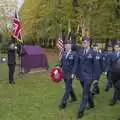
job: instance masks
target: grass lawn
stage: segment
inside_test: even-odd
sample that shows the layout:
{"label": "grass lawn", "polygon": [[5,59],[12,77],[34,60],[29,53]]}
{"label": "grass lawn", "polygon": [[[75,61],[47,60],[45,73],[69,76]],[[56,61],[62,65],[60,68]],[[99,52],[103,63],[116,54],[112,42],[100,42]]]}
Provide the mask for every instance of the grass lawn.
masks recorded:
{"label": "grass lawn", "polygon": [[[8,84],[8,70],[6,65],[0,65],[0,120],[76,120],[76,117],[78,109],[80,104],[81,94],[82,93],[79,81],[75,80],[74,83],[75,92],[76,92],[78,100],[77,102],[70,104],[68,101],[68,107],[64,110],[59,110],[58,106],[63,95],[64,89],[64,82],[59,83],[61,84],[56,84],[51,81],[49,77],[49,72],[43,72],[31,74],[27,74],[23,76],[17,76],[17,72],[16,75],[16,85],[10,86]],[[90,111],[86,110],[85,115],[81,120],[117,120],[118,117],[120,117],[120,103],[119,103],[113,107],[109,107],[108,104],[112,96],[112,88],[110,92],[104,92],[104,90],[105,76],[102,76],[100,82],[100,95],[95,97],[96,108]],[[57,58],[55,53],[47,52],[47,53],[49,60],[50,65],[53,66],[55,62],[56,64]]]}

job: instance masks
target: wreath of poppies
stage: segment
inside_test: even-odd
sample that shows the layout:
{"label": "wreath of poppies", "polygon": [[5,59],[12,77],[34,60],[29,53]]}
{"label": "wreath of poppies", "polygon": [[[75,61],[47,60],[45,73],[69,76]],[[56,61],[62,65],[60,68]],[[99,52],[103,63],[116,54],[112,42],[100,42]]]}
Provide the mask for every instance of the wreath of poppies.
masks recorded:
{"label": "wreath of poppies", "polygon": [[62,71],[59,67],[56,67],[52,69],[50,73],[50,76],[53,82],[58,83],[62,80],[63,76],[63,72]]}

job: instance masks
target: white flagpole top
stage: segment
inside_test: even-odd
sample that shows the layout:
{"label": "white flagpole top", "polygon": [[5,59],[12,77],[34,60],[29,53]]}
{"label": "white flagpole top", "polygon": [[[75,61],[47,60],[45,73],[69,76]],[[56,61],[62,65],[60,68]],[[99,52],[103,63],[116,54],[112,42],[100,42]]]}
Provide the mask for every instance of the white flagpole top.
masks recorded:
{"label": "white flagpole top", "polygon": [[18,13],[20,9],[24,3],[24,0],[18,0],[17,5],[17,7]]}

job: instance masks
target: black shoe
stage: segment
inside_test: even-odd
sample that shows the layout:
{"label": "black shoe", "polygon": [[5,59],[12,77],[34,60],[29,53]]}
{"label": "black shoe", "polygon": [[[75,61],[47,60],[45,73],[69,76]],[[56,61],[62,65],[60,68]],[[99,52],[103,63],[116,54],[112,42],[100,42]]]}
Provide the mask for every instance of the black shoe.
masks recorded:
{"label": "black shoe", "polygon": [[65,109],[66,107],[66,103],[61,103],[59,106],[60,109]]}
{"label": "black shoe", "polygon": [[72,98],[74,99],[71,99],[70,103],[71,101],[71,103],[77,101],[77,99],[76,98]]}
{"label": "black shoe", "polygon": [[77,119],[79,119],[83,117],[84,116],[84,112],[78,112]]}
{"label": "black shoe", "polygon": [[12,82],[9,82],[9,85],[12,85]]}
{"label": "black shoe", "polygon": [[15,81],[13,81],[12,84],[15,84]]}
{"label": "black shoe", "polygon": [[99,87],[97,87],[96,94],[100,94],[100,90]]}
{"label": "black shoe", "polygon": [[117,103],[114,101],[112,101],[108,104],[111,106],[115,105]]}
{"label": "black shoe", "polygon": [[95,107],[94,103],[93,105],[90,105],[86,108],[89,110],[95,108]]}
{"label": "black shoe", "polygon": [[109,90],[109,88],[105,88],[105,92],[108,92]]}

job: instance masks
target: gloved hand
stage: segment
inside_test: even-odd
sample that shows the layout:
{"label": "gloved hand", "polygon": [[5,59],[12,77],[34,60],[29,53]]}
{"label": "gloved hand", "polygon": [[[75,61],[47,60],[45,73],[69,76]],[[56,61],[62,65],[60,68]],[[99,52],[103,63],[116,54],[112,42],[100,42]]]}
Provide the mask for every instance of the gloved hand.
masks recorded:
{"label": "gloved hand", "polygon": [[105,75],[107,75],[107,72],[104,72]]}
{"label": "gloved hand", "polygon": [[73,74],[72,73],[71,78],[74,79],[75,75]]}

